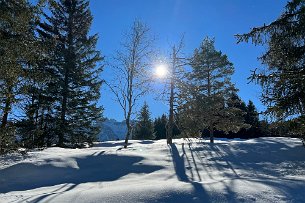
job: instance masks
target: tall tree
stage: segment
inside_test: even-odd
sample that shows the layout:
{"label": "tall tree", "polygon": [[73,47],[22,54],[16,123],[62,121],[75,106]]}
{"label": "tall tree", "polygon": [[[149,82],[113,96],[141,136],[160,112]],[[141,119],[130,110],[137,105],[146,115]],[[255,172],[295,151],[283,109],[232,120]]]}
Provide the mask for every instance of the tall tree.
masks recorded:
{"label": "tall tree", "polygon": [[181,108],[182,119],[183,126],[194,133],[202,131],[204,129],[208,129],[210,133],[210,142],[214,143],[214,133],[215,129],[227,132],[231,131],[236,132],[241,128],[245,126],[243,122],[243,114],[241,110],[232,105],[235,101],[231,99],[231,94],[237,91],[236,90],[230,79],[234,71],[233,65],[221,51],[217,51],[214,46],[214,40],[207,37],[203,41],[199,49],[196,49],[193,56],[191,64],[192,68],[192,72],[188,74],[188,85],[185,90],[181,97],[185,102]]}
{"label": "tall tree", "polygon": [[54,51],[54,55],[56,64],[54,64],[57,76],[56,81],[58,85],[57,95],[57,104],[56,108],[58,119],[57,125],[58,145],[62,147],[66,140],[73,143],[81,142],[85,141],[92,142],[98,133],[99,129],[97,126],[98,121],[102,118],[102,108],[97,105],[97,101],[100,96],[100,88],[102,81],[99,75],[103,68],[97,64],[103,59],[96,49],[96,44],[98,39],[97,35],[89,35],[90,27],[93,19],[89,8],[89,0],[59,0],[57,1],[51,0],[49,8],[51,15],[45,15],[46,22],[41,24],[42,31],[45,36],[51,36],[56,39],[56,43]]}
{"label": "tall tree", "polygon": [[16,123],[17,130],[22,139],[21,140],[25,147],[49,146],[55,143],[56,139],[56,116],[55,111],[58,91],[58,76],[56,66],[56,59],[54,51],[56,47],[56,39],[54,35],[53,36],[45,32],[42,27],[44,26],[43,19],[45,4],[39,5],[38,3],[36,11],[40,18],[36,22],[35,31],[36,29],[35,35],[39,49],[36,50],[35,62],[24,67],[24,72],[27,77],[23,79],[22,87],[23,91],[23,95],[21,108],[25,116]]}
{"label": "tall tree", "polygon": [[0,75],[0,113],[1,117],[0,134],[0,149],[2,152],[4,145],[8,145],[7,140],[12,138],[14,133],[12,131],[13,126],[9,124],[8,119],[14,105],[20,101],[18,99],[22,92],[21,87],[22,79],[27,76],[24,73],[24,67],[34,61],[36,54],[35,50],[36,45],[36,41],[34,33],[34,23],[36,19],[35,10],[34,6],[31,6],[27,0],[18,0],[14,1],[4,0],[0,0]]}
{"label": "tall tree", "polygon": [[135,129],[134,135],[134,139],[150,140],[155,138],[154,132],[153,123],[150,117],[149,107],[147,103],[145,102],[139,113],[138,120]]}
{"label": "tall tree", "polygon": [[266,113],[270,113],[274,116],[281,120],[288,118],[298,117],[301,119],[293,119],[300,128],[300,132],[302,132],[304,141],[305,139],[305,93],[305,45],[304,41],[305,35],[305,2],[301,0],[290,0],[287,4],[283,13],[276,20],[269,24],[253,28],[249,33],[237,36],[238,43],[243,42],[247,42],[250,40],[256,45],[265,45],[267,50],[260,58],[263,65],[267,66],[267,68],[258,71],[254,70],[251,79],[259,83],[262,87],[262,93],[261,100],[267,107]]}
{"label": "tall tree", "polygon": [[24,69],[27,76],[23,82],[22,88],[24,89],[22,108],[25,115],[22,119],[17,122],[16,125],[25,147],[49,146],[55,142],[56,118],[55,110],[57,98],[57,80],[55,67],[52,65],[53,61],[53,57],[50,53],[53,47],[52,44],[53,40],[41,38],[37,39],[40,41],[40,50],[36,52],[39,56],[35,64],[31,65]]}
{"label": "tall tree", "polygon": [[124,117],[126,122],[127,130],[124,147],[126,148],[130,137],[132,128],[131,123],[132,116],[135,112],[135,105],[139,98],[140,98],[148,92],[149,88],[148,83],[150,79],[148,72],[148,67],[150,63],[150,57],[152,53],[152,48],[153,38],[150,36],[149,29],[146,25],[139,21],[135,21],[130,29],[126,34],[123,42],[122,43],[122,49],[118,51],[116,58],[115,58],[117,63],[114,67],[116,72],[115,81],[108,85],[114,94],[124,113]]}
{"label": "tall tree", "polygon": [[167,144],[172,144],[172,140],[175,132],[178,134],[180,134],[179,130],[177,128],[177,115],[178,111],[177,107],[179,102],[179,96],[181,88],[178,87],[183,86],[183,77],[185,72],[184,70],[184,66],[189,63],[187,58],[183,57],[182,54],[184,44],[183,41],[183,37],[182,37],[178,45],[176,45],[172,46],[172,48],[169,65],[170,66],[169,77],[169,111],[166,136],[167,140]]}
{"label": "tall tree", "polygon": [[304,41],[305,35],[305,2],[300,0],[292,0],[287,3],[284,11],[280,16],[280,17],[270,24],[259,27],[253,28],[249,33],[237,36],[238,43],[243,42],[247,42],[250,40],[256,45],[265,45],[267,50],[260,58],[261,62],[268,68],[254,71],[253,72],[251,79],[257,81],[262,87],[262,93],[261,100],[268,107],[266,113],[270,113],[281,119],[283,118],[299,116],[304,117],[305,113],[305,57],[305,45]]}

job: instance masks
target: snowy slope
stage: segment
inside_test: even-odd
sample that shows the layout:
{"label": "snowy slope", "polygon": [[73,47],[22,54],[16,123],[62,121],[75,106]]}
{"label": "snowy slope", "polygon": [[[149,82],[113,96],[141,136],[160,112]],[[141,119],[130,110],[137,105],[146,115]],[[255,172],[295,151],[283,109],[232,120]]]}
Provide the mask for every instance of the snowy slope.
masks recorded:
{"label": "snowy slope", "polygon": [[119,122],[113,119],[108,119],[99,125],[102,125],[101,132],[99,135],[99,140],[102,141],[120,140],[124,139],[127,131],[127,129],[125,121]]}
{"label": "snowy slope", "polygon": [[122,141],[101,143],[90,149],[72,149],[50,148],[43,151],[30,152],[27,156],[13,155],[0,158],[0,202],[152,202],[301,202],[305,202],[305,149],[298,139],[278,138],[260,138],[251,140],[216,140],[216,144],[210,144],[206,141],[193,139],[189,140],[175,140],[173,145],[167,146],[165,140],[153,141],[131,141],[131,145],[126,149],[122,149]]}

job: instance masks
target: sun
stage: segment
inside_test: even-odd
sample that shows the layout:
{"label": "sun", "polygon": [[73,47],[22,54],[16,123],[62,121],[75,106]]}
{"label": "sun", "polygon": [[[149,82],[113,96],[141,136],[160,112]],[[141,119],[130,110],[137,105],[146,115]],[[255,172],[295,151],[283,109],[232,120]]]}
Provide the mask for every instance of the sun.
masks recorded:
{"label": "sun", "polygon": [[158,65],[155,70],[155,72],[156,76],[160,78],[164,78],[168,73],[168,69],[166,65],[164,64],[160,64],[162,65]]}

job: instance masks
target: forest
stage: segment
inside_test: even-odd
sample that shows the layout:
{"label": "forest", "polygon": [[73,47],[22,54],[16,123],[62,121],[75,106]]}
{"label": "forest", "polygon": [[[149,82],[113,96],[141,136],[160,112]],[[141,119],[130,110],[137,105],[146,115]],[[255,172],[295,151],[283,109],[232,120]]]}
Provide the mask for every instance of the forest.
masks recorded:
{"label": "forest", "polygon": [[[162,99],[168,103],[168,112],[157,118],[151,118],[149,107],[146,102],[139,112],[135,107],[141,97],[154,91],[151,85],[152,80],[149,70],[155,60],[159,59],[153,47],[154,41],[149,26],[136,19],[122,38],[121,48],[116,53],[112,64],[105,63],[106,58],[96,47],[99,35],[90,33],[93,17],[87,0],[54,0],[33,2],[26,0],[0,0],[0,7],[0,117],[0,152],[4,153],[15,150],[19,147],[31,148],[56,146],[63,147],[79,147],[86,143],[90,145],[98,139],[98,134],[102,130],[99,124],[104,120],[103,107],[97,103],[101,98],[101,85],[106,86],[111,90],[123,111],[127,129],[124,146],[127,147],[129,139],[167,139],[167,143],[171,144],[173,138],[208,137],[212,143],[215,137],[238,138],[277,137],[281,136],[305,138],[305,119],[304,115],[305,91],[304,45],[305,5],[304,1],[294,0],[288,2],[282,14],[273,22],[254,28],[247,33],[234,35],[237,47],[241,43],[266,46],[266,51],[258,58],[265,68],[252,70],[248,80],[261,86],[261,101],[266,107],[265,112],[258,112],[253,101],[243,101],[238,94],[238,89],[231,80],[234,70],[234,66],[225,53],[215,47],[215,38],[206,36],[193,52],[192,56],[187,57],[182,54],[185,42],[183,38],[170,48],[170,54],[167,58],[167,70],[159,69],[159,77],[164,77],[164,88]],[[112,81],[107,81],[101,77],[101,73],[106,66],[113,67],[116,79]]]}

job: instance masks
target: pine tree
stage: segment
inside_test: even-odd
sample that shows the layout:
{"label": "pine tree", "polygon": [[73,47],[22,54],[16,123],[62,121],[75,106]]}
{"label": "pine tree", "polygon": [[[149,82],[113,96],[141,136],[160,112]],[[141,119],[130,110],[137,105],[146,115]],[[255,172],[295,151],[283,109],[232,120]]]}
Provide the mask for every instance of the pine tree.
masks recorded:
{"label": "pine tree", "polygon": [[248,130],[247,128],[247,136],[252,138],[257,137],[259,137],[263,135],[263,126],[261,126],[261,122],[259,120],[259,113],[258,113],[256,108],[254,104],[250,99],[247,106],[247,112],[245,116],[245,123],[249,124],[251,126]]}
{"label": "pine tree", "polygon": [[[39,49],[36,50],[36,60],[24,68],[24,71],[27,77],[23,79],[22,90],[23,88],[23,97],[22,108],[25,115],[23,118],[16,123],[18,133],[21,137],[21,140],[25,147],[30,147],[28,148],[36,147],[49,146],[56,142],[56,118],[55,109],[58,92],[58,77],[54,52],[56,43],[56,38],[44,32],[41,26],[43,27],[42,19],[38,19],[36,22],[36,42]],[[43,12],[38,6],[37,11],[42,18]]]}
{"label": "pine tree", "polygon": [[166,139],[166,126],[168,122],[167,116],[164,113],[162,116],[155,119],[154,124],[154,130],[155,136],[157,140],[162,139]]}
{"label": "pine tree", "polygon": [[[229,106],[231,106],[239,109],[243,112],[244,112],[245,117],[246,117],[247,107],[246,103],[243,101],[242,100],[237,94],[236,92],[232,92],[230,97],[230,101]],[[252,101],[251,103],[254,105]]]}
{"label": "pine tree", "polygon": [[[261,100],[268,107],[266,113],[270,113],[280,119],[295,117],[297,116],[304,117],[305,113],[305,78],[305,46],[304,42],[305,34],[305,2],[298,0],[292,0],[287,3],[284,11],[278,19],[268,25],[264,25],[260,27],[253,28],[249,33],[241,35],[237,35],[238,43],[243,41],[247,42],[250,40],[256,45],[265,45],[267,50],[260,58],[265,68],[259,71],[255,70],[252,75],[251,79],[258,82],[262,87],[262,93]],[[305,135],[305,128],[302,129]],[[304,122],[301,126],[305,126]]]}
{"label": "pine tree", "polygon": [[[245,123],[246,124],[247,124],[245,120],[247,112],[247,106],[245,102],[238,96],[236,92],[232,92],[228,101],[228,107],[235,108],[239,110],[240,114],[244,120]],[[222,135],[220,136],[226,136],[230,138],[245,138],[247,135],[247,129],[246,126],[246,125],[242,128],[237,132],[229,132],[229,134],[228,135],[224,135],[223,132],[219,132],[217,133]],[[250,127],[250,125],[247,126],[248,127]]]}
{"label": "pine tree", "polygon": [[6,0],[0,0],[0,76],[0,113],[1,117],[0,136],[0,151],[3,151],[4,147],[10,145],[14,140],[14,125],[9,120],[9,115],[12,110],[14,104],[19,104],[22,93],[22,81],[26,76],[24,73],[24,68],[35,60],[36,52],[36,41],[34,33],[34,27],[36,18],[34,6],[31,6],[27,0],[18,0],[14,1]]}
{"label": "pine tree", "polygon": [[[30,147],[28,148],[36,147],[49,146],[55,142],[56,121],[55,108],[57,86],[56,79],[54,75],[54,70],[52,66],[50,66],[50,58],[47,58],[48,54],[49,53],[42,49],[47,47],[43,45],[41,51],[40,56],[43,56],[37,64],[31,66],[25,70],[28,76],[27,80],[24,81],[23,88],[27,91],[24,91],[24,101],[22,104],[25,115],[25,117],[21,120],[16,123],[17,128],[25,147]],[[44,40],[42,42],[46,43]]]}
{"label": "pine tree", "polygon": [[181,96],[185,102],[181,108],[183,128],[187,128],[193,135],[197,136],[199,132],[204,129],[208,129],[210,133],[210,141],[214,142],[214,131],[217,129],[226,132],[232,131],[237,132],[240,128],[245,126],[243,120],[242,111],[231,104],[234,102],[229,95],[236,92],[236,90],[231,82],[230,78],[234,71],[233,64],[228,60],[227,56],[216,50],[214,46],[214,39],[205,38],[202,43],[199,49],[196,49],[191,63],[192,68],[192,72],[188,74],[188,82],[189,84],[186,91]]}
{"label": "pine tree", "polygon": [[72,143],[77,143],[86,141],[91,143],[95,138],[99,131],[97,124],[102,117],[102,108],[97,106],[97,101],[100,96],[101,79],[98,77],[103,68],[96,65],[103,59],[95,48],[98,39],[97,35],[89,36],[89,31],[92,21],[92,16],[89,9],[89,1],[85,0],[60,0],[58,1],[50,1],[50,8],[51,16],[45,15],[46,21],[40,25],[45,36],[51,36],[56,39],[56,44],[54,50],[56,77],[56,81],[58,86],[57,95],[57,105],[55,108],[58,119],[56,124],[57,126],[58,142],[59,146],[63,146],[65,141]]}
{"label": "pine tree", "polygon": [[150,117],[149,107],[147,103],[145,102],[142,108],[138,117],[138,121],[136,125],[134,136],[134,139],[139,139],[146,140],[153,139],[155,138],[153,125],[152,121]]}
{"label": "pine tree", "polygon": [[254,127],[258,127],[259,121],[259,115],[254,104],[250,99],[246,108],[247,112],[245,116],[245,123],[249,124]]}

